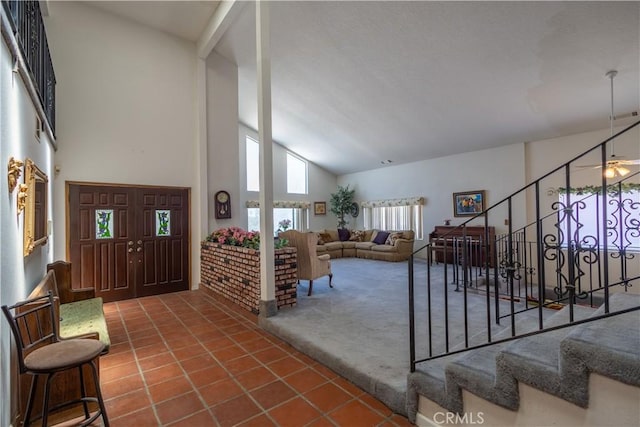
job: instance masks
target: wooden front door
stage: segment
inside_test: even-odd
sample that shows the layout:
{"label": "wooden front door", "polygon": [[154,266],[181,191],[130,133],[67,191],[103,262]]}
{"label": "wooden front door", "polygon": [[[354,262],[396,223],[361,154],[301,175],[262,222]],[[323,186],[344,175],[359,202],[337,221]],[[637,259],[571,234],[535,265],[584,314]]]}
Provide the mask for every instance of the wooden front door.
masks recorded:
{"label": "wooden front door", "polygon": [[74,288],[91,287],[107,302],[189,289],[189,190],[184,188],[172,188],[96,185],[68,183],[69,257],[72,264],[72,281]]}

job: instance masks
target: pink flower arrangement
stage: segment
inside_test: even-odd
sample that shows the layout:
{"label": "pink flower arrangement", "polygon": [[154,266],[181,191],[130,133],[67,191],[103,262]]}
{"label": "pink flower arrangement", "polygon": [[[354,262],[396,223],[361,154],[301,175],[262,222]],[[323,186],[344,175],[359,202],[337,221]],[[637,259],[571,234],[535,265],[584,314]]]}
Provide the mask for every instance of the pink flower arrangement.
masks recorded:
{"label": "pink flower arrangement", "polygon": [[206,237],[206,241],[222,244],[249,248],[259,250],[260,238],[259,232],[255,231],[247,231],[238,227],[230,227],[228,228],[223,228],[216,230]]}

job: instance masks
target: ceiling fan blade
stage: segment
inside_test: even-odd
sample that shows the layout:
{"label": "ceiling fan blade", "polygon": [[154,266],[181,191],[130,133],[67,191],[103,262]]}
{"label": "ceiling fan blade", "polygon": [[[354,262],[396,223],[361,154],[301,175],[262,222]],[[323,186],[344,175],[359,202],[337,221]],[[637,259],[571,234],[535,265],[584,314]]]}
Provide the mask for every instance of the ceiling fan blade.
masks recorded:
{"label": "ceiling fan blade", "polygon": [[633,160],[621,160],[617,163],[620,165],[640,165],[640,159],[637,159]]}
{"label": "ceiling fan blade", "polygon": [[[605,167],[625,166],[632,165],[640,165],[640,159],[627,160],[622,156],[615,156],[612,158],[610,157],[605,164]],[[574,167],[579,168],[602,168],[602,164],[577,165]]]}

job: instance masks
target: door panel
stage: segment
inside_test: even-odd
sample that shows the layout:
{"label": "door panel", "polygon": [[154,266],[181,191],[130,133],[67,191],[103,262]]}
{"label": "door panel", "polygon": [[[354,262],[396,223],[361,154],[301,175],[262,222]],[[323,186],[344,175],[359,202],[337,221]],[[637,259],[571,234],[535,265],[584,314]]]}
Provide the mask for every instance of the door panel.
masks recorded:
{"label": "door panel", "polygon": [[[69,251],[72,264],[72,282],[74,287],[93,287],[96,291],[96,295],[107,301],[131,298],[135,296],[134,290],[129,280],[128,266],[126,260],[127,244],[135,227],[132,208],[128,206],[135,199],[131,189],[122,187],[69,185]],[[96,210],[107,212],[112,229],[108,238],[100,238],[97,231]]]}
{"label": "door panel", "polygon": [[[189,202],[189,193],[188,189],[69,184],[69,246],[70,260],[73,264],[72,277],[74,288],[93,287],[97,295],[107,301],[112,301],[189,289],[189,224],[188,220]],[[97,235],[98,212],[109,217],[112,230],[105,239],[102,230],[108,222],[102,221]],[[158,213],[168,219],[168,232],[158,234]]]}
{"label": "door panel", "polygon": [[[139,191],[138,198],[140,212],[138,216],[138,229],[142,231],[139,236],[141,241],[142,257],[138,262],[144,266],[139,270],[137,285],[137,296],[151,295],[188,289],[188,258],[181,255],[188,252],[188,235],[182,231],[188,228],[188,217],[183,213],[188,212],[188,191],[184,189],[166,189],[144,188]],[[158,211],[169,212],[168,235],[158,235]],[[173,262],[177,258],[181,262]]]}

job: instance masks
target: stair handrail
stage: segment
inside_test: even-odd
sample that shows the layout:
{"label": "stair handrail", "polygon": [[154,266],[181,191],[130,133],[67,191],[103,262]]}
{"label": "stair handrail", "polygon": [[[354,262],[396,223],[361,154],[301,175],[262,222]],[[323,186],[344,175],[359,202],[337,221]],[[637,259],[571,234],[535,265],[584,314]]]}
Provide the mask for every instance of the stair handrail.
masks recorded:
{"label": "stair handrail", "polygon": [[[631,125],[577,156],[552,170],[516,191],[515,191],[494,204],[455,227],[441,236],[445,237],[454,233],[454,230],[465,227],[468,223],[484,215],[488,212],[522,192],[539,183],[546,178],[561,170],[577,160],[597,149],[606,146],[607,143],[637,126],[640,126],[640,119]],[[428,247],[432,246],[431,242],[429,242],[412,252],[412,256]],[[602,165],[603,169],[607,163],[606,156],[603,156]]]}
{"label": "stair handrail", "polygon": [[[500,266],[507,274],[507,282],[510,287],[508,294],[513,295],[514,267],[512,240],[514,233],[526,231],[528,227],[535,230],[536,241],[541,242],[551,236],[550,243],[543,247],[538,243],[534,252],[538,269],[538,291],[539,328],[533,332],[523,333],[516,333],[515,317],[514,297],[510,297],[511,337],[497,340],[492,339],[491,327],[487,329],[487,342],[481,345],[474,344],[469,347],[467,325],[467,285],[463,285],[464,301],[465,340],[463,349],[453,351],[449,350],[449,324],[447,296],[447,256],[444,262],[444,296],[445,348],[444,353],[433,356],[432,351],[431,284],[431,267],[427,266],[428,341],[429,357],[416,360],[416,337],[414,279],[414,257],[421,251],[434,248],[434,243],[430,241],[411,252],[408,262],[410,358],[411,372],[414,372],[417,363],[523,337],[558,329],[631,311],[640,310],[640,306],[611,313],[609,307],[609,287],[636,280],[640,277],[621,277],[622,281],[610,283],[606,273],[600,288],[591,291],[604,290],[604,314],[585,320],[574,319],[573,311],[574,299],[583,295],[576,294],[576,284],[580,290],[580,284],[585,273],[580,270],[574,270],[573,262],[583,262],[577,258],[582,255],[568,251],[566,255],[558,254],[567,257],[560,265],[568,268],[565,276],[562,272],[556,286],[562,296],[569,301],[569,324],[551,327],[545,326],[543,320],[545,260],[555,260],[548,257],[548,250],[561,250],[564,239],[568,242],[580,235],[580,230],[584,224],[578,223],[573,231],[571,223],[576,204],[591,196],[586,197],[571,203],[570,167],[574,162],[599,149],[601,158],[600,165],[604,171],[608,164],[607,144],[620,136],[640,125],[640,119],[589,149],[556,167],[456,226],[439,235],[437,239],[445,241],[445,252],[447,248],[447,237],[458,233],[455,238],[467,239],[467,226],[473,221],[484,216],[485,241],[480,243],[485,251],[498,241],[489,242],[488,214],[499,206],[507,205],[509,231],[506,236],[508,241],[508,259],[504,259]],[[541,217],[539,198],[541,182],[552,175],[563,170],[567,194],[566,204]],[[536,220],[513,231],[511,224],[513,200],[531,190],[535,190],[536,202]],[[495,284],[495,319],[498,324],[501,317],[499,311],[497,251],[493,250],[492,259],[487,256],[483,258],[481,267],[486,271],[487,322],[490,323],[492,316],[489,304],[490,284],[489,279],[490,263],[495,271],[493,279]],[[603,234],[598,247],[604,247],[602,261],[604,271],[608,272],[608,257],[609,251],[607,237],[607,207],[602,205],[602,217],[596,223]],[[601,179],[602,184],[597,193],[606,199],[610,189],[638,176],[639,171],[609,184],[603,173]],[[544,220],[562,214],[564,218],[555,224],[558,234],[543,235],[542,224]],[[466,282],[466,268],[470,266],[465,249],[462,253],[463,268]],[[568,220],[566,226],[559,227],[564,220]],[[452,263],[452,267],[461,260],[457,259]],[[458,234],[461,229],[464,235]],[[588,251],[594,249],[587,246]],[[621,250],[617,255],[624,254]]]}

